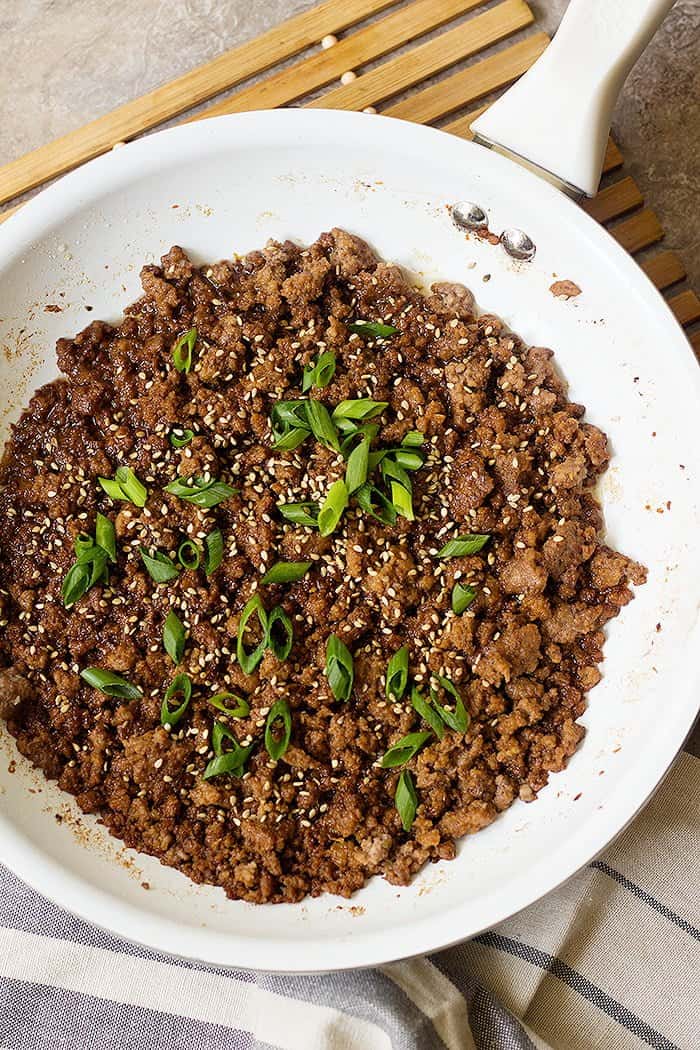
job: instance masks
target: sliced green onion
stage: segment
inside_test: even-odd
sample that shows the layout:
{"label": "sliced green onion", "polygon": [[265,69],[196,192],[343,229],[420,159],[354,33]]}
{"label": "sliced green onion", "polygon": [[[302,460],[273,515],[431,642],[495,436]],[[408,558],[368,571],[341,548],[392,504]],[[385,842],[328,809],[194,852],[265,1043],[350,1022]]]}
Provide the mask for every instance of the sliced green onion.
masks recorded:
{"label": "sliced green onion", "polygon": [[[85,533],[79,533],[74,540],[74,547],[76,561],[64,578],[61,592],[65,608],[69,608],[89,591],[97,583],[108,583],[107,561],[111,553]],[[110,531],[98,522],[101,517],[114,531],[110,521],[99,514],[96,524],[96,534],[99,528],[101,537],[105,543],[111,544]]]}
{"label": "sliced green onion", "polygon": [[412,496],[411,492],[398,482],[393,481],[391,484],[391,501],[398,514],[410,521],[416,520],[412,502]]}
{"label": "sliced green onion", "polygon": [[306,525],[312,527],[317,527],[318,521],[318,513],[319,509],[318,504],[309,501],[306,502],[278,504],[278,509],[283,517],[287,520],[297,524]]}
{"label": "sliced green onion", "polygon": [[410,493],[412,490],[412,481],[406,470],[398,464],[392,454],[388,454],[382,459],[381,466],[382,477],[388,485],[393,481],[397,482],[402,486]]}
{"label": "sliced green onion", "polygon": [[347,462],[345,481],[348,494],[352,494],[366,482],[368,473],[368,463],[370,442],[365,435],[349,456]]}
{"label": "sliced green onion", "polygon": [[301,399],[285,401],[277,401],[273,407],[270,416],[270,425],[275,448],[291,450],[297,447],[310,435],[311,428],[307,418],[307,411],[308,401]]}
{"label": "sliced green onion", "polygon": [[179,372],[189,373],[192,366],[192,356],[195,344],[197,340],[197,329],[193,327],[178,337],[172,349],[172,358],[175,369]]}
{"label": "sliced green onion", "polygon": [[261,584],[279,584],[295,582],[299,580],[304,576],[311,566],[313,562],[285,562],[281,561],[274,564],[265,574],[261,580]]}
{"label": "sliced green onion", "polygon": [[393,768],[403,765],[416,755],[419,751],[432,736],[431,731],[422,731],[408,734],[391,746],[382,758],[380,764],[382,768]]}
{"label": "sliced green onion", "polygon": [[177,555],[178,560],[185,569],[191,570],[195,570],[199,567],[201,560],[201,550],[197,544],[193,541],[188,539],[182,542],[178,548]]}
{"label": "sliced green onion", "polygon": [[347,459],[352,451],[352,447],[357,439],[366,439],[369,444],[375,439],[380,428],[378,424],[374,423],[364,424],[352,424],[348,421],[344,421],[344,427],[347,423],[344,436],[341,442],[341,454]]}
{"label": "sliced green onion", "polygon": [[437,697],[437,692],[431,684],[430,692],[432,703],[442,719],[448,727],[458,732],[465,733],[470,723],[470,716],[465,707],[460,694],[454,685],[448,678],[438,675],[433,675],[445,691],[455,699],[455,710],[451,711],[440,704]]}
{"label": "sliced green onion", "polygon": [[399,700],[403,697],[408,683],[409,663],[409,652],[407,646],[402,646],[390,659],[387,666],[385,691],[387,698]]}
{"label": "sliced green onion", "polygon": [[235,494],[237,490],[225,483],[215,480],[207,480],[201,477],[193,478],[179,477],[165,487],[164,491],[203,508],[212,508]]}
{"label": "sliced green onion", "polygon": [[414,451],[410,451],[398,449],[393,452],[393,457],[396,463],[405,470],[415,471],[421,468],[424,462],[424,458],[422,454]]}
{"label": "sliced green onion", "polygon": [[426,436],[420,431],[408,431],[400,443],[405,448],[414,448],[422,446]]}
{"label": "sliced green onion", "polygon": [[281,606],[276,606],[269,612],[267,627],[267,645],[280,661],[286,660],[292,648],[294,635],[291,620]]}
{"label": "sliced green onion", "polygon": [[438,739],[442,739],[445,731],[443,722],[439,714],[431,705],[430,701],[425,698],[415,686],[411,694],[411,702],[413,707],[416,711],[431,727],[435,733]]}
{"label": "sliced green onion", "polygon": [[413,825],[418,805],[418,800],[412,776],[409,772],[404,770],[399,776],[394,799],[396,809],[400,817],[404,831],[408,832]]}
{"label": "sliced green onion", "polygon": [[337,424],[339,420],[367,419],[381,414],[388,406],[388,402],[379,402],[366,398],[356,399],[345,400],[339,403],[335,408],[332,414],[333,421]]}
{"label": "sliced green onion", "polygon": [[358,320],[358,321],[347,324],[348,331],[361,335],[361,336],[368,335],[375,338],[386,338],[396,334],[400,331],[396,327],[378,322],[370,322]]}
{"label": "sliced green onion", "polygon": [[242,748],[238,751],[230,751],[214,758],[208,763],[202,775],[204,780],[208,780],[223,774],[229,774],[236,777],[241,777],[245,771],[245,763],[252,749],[252,745],[246,748]]}
{"label": "sliced green onion", "polygon": [[[203,773],[203,779],[209,779],[225,773],[240,777],[245,770],[245,765],[253,747],[252,743],[247,747],[242,747],[231,730],[221,722],[215,721],[212,733],[212,744],[216,757],[209,762]],[[224,751],[224,741],[229,741],[232,745],[231,749]]]}
{"label": "sliced green onion", "polygon": [[149,554],[147,548],[141,545],[139,549],[144,565],[152,579],[157,583],[169,582],[177,577],[180,571],[179,567],[164,553],[156,550],[153,555]]}
{"label": "sliced green onion", "polygon": [[329,384],[335,372],[336,366],[336,355],[331,351],[325,351],[319,355],[315,363],[305,366],[302,379],[302,392],[308,391],[311,387],[324,388]]}
{"label": "sliced green onion", "polygon": [[274,442],[273,448],[284,451],[292,451],[304,442],[310,435],[312,431],[305,429],[300,428],[289,430]]}
{"label": "sliced green onion", "polygon": [[179,449],[188,445],[194,438],[194,433],[191,429],[177,428],[170,433],[169,438],[170,443],[174,448]]}
{"label": "sliced green onion", "polygon": [[[271,759],[276,761],[283,756],[287,749],[291,738],[292,718],[288,703],[285,699],[278,699],[271,707],[266,720],[264,739],[266,748]],[[275,726],[277,722],[282,722],[282,731],[280,735]]]}
{"label": "sliced green onion", "polygon": [[206,536],[204,542],[205,546],[204,569],[207,576],[211,576],[222,563],[224,550],[223,537],[221,530],[217,528],[213,530]]}
{"label": "sliced green onion", "polygon": [[186,640],[186,632],[183,623],[174,611],[170,610],[166,618],[163,629],[163,644],[166,651],[175,664],[179,664],[183,656]]}
{"label": "sliced green onion", "polygon": [[[192,684],[188,675],[183,673],[176,675],[173,679],[164,696],[161,707],[161,722],[163,726],[169,725],[173,727],[178,724],[184,715],[190,703],[192,692]],[[172,711],[170,704],[171,700],[178,695],[182,695],[183,699],[179,706]]]}
{"label": "sliced green onion", "polygon": [[321,401],[314,399],[309,399],[307,406],[307,418],[313,434],[325,446],[335,451],[340,451],[340,443],[337,430],[326,407]]}
{"label": "sliced green onion", "polygon": [[116,470],[114,479],[98,477],[98,482],[103,489],[112,499],[128,501],[139,507],[144,507],[148,496],[147,490],[130,467],[121,466]]}
{"label": "sliced green onion", "polygon": [[139,688],[113,672],[95,667],[89,667],[81,670],[80,675],[89,685],[107,695],[130,700],[142,697],[142,692]]}
{"label": "sliced green onion", "polygon": [[332,693],[336,700],[347,701],[351,695],[354,678],[354,665],[353,658],[349,650],[336,634],[330,634],[326,649],[326,674]]}
{"label": "sliced green onion", "polygon": [[454,613],[459,615],[467,609],[476,596],[476,590],[469,585],[464,586],[458,581],[453,587],[451,599],[451,606]]}
{"label": "sliced green onion", "polygon": [[384,524],[393,525],[397,518],[397,511],[389,499],[374,485],[366,482],[354,495],[361,509]]}
{"label": "sliced green onion", "polygon": [[[242,718],[247,717],[250,713],[250,706],[247,699],[231,692],[223,691],[207,699],[209,703],[218,710],[231,717],[236,718]],[[226,704],[226,700],[234,700],[236,707],[231,707]]]}
{"label": "sliced green onion", "polygon": [[68,608],[77,602],[80,598],[84,596],[90,588],[90,584],[92,573],[92,569],[87,564],[75,563],[70,569],[63,580],[61,592],[64,606]]}
{"label": "sliced green onion", "polygon": [[[248,601],[241,612],[237,638],[237,660],[245,674],[251,675],[262,660],[268,641],[268,617],[259,594],[255,593]],[[255,647],[249,651],[245,648],[244,640],[248,621],[255,615],[257,615],[262,637]]]}
{"label": "sliced green onion", "polygon": [[331,535],[338,525],[343,514],[348,504],[348,492],[345,482],[341,479],[332,484],[324,501],[319,510],[318,519],[318,526],[321,536]]}
{"label": "sliced green onion", "polygon": [[483,548],[490,538],[489,534],[469,534],[464,536],[459,536],[447,542],[440,550],[437,555],[438,558],[444,559],[475,554]]}
{"label": "sliced green onion", "polygon": [[97,546],[104,550],[112,562],[116,562],[116,535],[114,526],[111,520],[98,511],[96,515],[95,536],[95,542]]}

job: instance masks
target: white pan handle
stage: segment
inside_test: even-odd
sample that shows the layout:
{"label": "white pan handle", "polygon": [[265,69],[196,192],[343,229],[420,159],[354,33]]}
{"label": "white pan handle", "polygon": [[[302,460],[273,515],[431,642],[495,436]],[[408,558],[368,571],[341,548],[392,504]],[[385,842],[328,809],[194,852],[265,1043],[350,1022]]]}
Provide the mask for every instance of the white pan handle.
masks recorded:
{"label": "white pan handle", "polygon": [[614,104],[627,75],[673,4],[674,0],[571,0],[557,33],[546,51],[521,79],[471,125],[478,141],[511,154],[549,175],[571,193],[593,196],[597,192]]}

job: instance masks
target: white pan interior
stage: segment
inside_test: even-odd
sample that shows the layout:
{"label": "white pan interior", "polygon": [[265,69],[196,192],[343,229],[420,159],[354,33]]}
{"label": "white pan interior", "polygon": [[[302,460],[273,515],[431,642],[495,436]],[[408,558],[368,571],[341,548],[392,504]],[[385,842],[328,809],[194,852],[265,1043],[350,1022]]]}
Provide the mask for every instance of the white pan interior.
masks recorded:
{"label": "white pan interior", "polygon": [[[471,285],[483,310],[499,313],[526,340],[553,347],[575,399],[588,407],[588,418],[608,432],[615,455],[601,488],[610,543],[649,566],[649,582],[609,628],[603,682],[590,693],[586,739],[566,770],[529,807],[519,802],[488,829],[461,843],[457,860],[428,868],[406,889],[376,879],[350,902],[326,896],[297,905],[257,906],[228,901],[220,890],[195,886],[181,875],[122,847],[28,767],[5,732],[0,740],[0,857],[23,878],[65,907],[124,936],[175,953],[225,964],[288,971],[354,967],[424,952],[472,935],[534,901],[590,860],[634,814],[661,778],[692,724],[697,699],[697,453],[698,372],[686,341],[659,295],[625,253],[574,205],[547,185],[495,154],[430,129],[353,113],[285,111],[221,118],[162,133],[114,152],[58,182],[0,228],[0,432],[3,437],[36,386],[55,376],[54,342],[98,318],[113,320],[139,293],[138,269],[178,242],[200,262],[247,251],[273,237],[309,241],[336,224],[367,238],[381,255],[415,272],[423,280],[450,279]],[[456,230],[446,206],[462,198],[486,208],[492,229],[523,227],[538,246],[534,263],[515,263],[499,248]],[[548,291],[555,279],[573,279],[583,294],[565,303]],[[53,303],[63,312],[44,312]]]}

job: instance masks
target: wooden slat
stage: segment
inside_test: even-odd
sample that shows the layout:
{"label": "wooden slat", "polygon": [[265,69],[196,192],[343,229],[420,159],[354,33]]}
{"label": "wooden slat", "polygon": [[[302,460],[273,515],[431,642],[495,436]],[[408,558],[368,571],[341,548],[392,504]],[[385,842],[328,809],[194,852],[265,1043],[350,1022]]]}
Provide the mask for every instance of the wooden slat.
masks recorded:
{"label": "wooden slat", "polygon": [[407,43],[484,4],[486,0],[419,0],[353,33],[327,50],[317,52],[290,67],[277,72],[262,80],[209,107],[190,119],[194,120],[253,109],[268,109],[291,103],[339,78],[343,72],[355,69],[385,55]]}
{"label": "wooden slat", "polygon": [[609,137],[607,147],[603,163],[603,174],[622,166],[624,159],[619,149],[613,140]]}
{"label": "wooden slat", "polygon": [[296,15],[252,40],[231,49],[209,62],[8,164],[0,169],[0,204],[110,149],[115,142],[133,137],[197,105],[317,43],[326,34],[341,31],[394,4],[398,0],[326,0],[318,6]]}
{"label": "wooden slat", "polygon": [[352,110],[379,103],[420,82],[532,23],[533,16],[525,0],[505,0],[497,6],[421,45],[384,63],[348,84],[335,89],[308,104],[309,108],[326,108]]}
{"label": "wooden slat", "polygon": [[473,140],[473,134],[471,130],[471,124],[475,120],[489,108],[488,104],[480,106],[461,117],[451,121],[442,127],[443,130],[469,140]]}
{"label": "wooden slat", "polygon": [[643,204],[643,197],[635,181],[630,177],[626,177],[600,191],[595,198],[583,202],[582,206],[586,212],[599,222],[603,223],[619,217]]}
{"label": "wooden slat", "polygon": [[642,268],[658,289],[663,290],[684,279],[686,275],[685,268],[680,258],[674,253],[670,251],[662,251],[642,263]]}
{"label": "wooden slat", "polygon": [[686,290],[679,294],[668,300],[668,304],[681,325],[688,325],[692,324],[700,319],[700,300],[697,295],[693,290]]}
{"label": "wooden slat", "polygon": [[622,222],[611,228],[610,232],[626,250],[632,254],[658,241],[663,238],[664,232],[656,215],[651,209],[643,209]]}
{"label": "wooden slat", "polygon": [[383,114],[417,122],[429,122],[447,115],[510,82],[523,73],[546,47],[548,40],[547,34],[536,34],[449,77],[383,110]]}

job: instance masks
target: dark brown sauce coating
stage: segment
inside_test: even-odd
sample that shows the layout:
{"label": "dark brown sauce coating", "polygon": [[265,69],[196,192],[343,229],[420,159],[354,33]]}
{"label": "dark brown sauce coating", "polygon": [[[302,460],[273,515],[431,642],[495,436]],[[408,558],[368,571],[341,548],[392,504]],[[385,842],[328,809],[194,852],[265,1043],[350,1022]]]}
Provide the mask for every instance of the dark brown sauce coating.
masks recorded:
{"label": "dark brown sauce coating", "polygon": [[[98,321],[57,348],[63,378],[39,390],[12,433],[0,470],[0,709],[21,751],[128,844],[246,901],[289,901],[325,891],[349,895],[376,873],[405,884],[426,861],[453,857],[456,839],[488,825],[519,796],[530,801],[578,747],[586,691],[600,679],[604,624],[631,598],[629,582],[643,582],[645,571],[601,542],[601,511],[589,488],[609,464],[606,439],[568,399],[548,349],[526,347],[494,317],[474,318],[472,296],[458,285],[439,285],[426,297],[349,233],[335,230],[304,251],[290,242],[198,270],[178,247],[143,272],[144,294],[116,329]],[[317,397],[331,407],[344,398],[367,397],[390,402],[376,443],[394,446],[409,429],[425,433],[429,460],[414,476],[416,519],[388,527],[351,508],[332,537],[281,520],[279,501],[321,499],[345,467],[338,455],[310,440],[293,453],[272,451],[267,419],[276,399],[300,396],[301,368],[325,348],[338,355],[335,378]],[[387,660],[404,643],[410,646],[412,676],[426,690],[431,671],[447,674],[459,688],[472,719],[466,734],[449,731],[408,763],[420,796],[412,831],[404,833],[392,799],[399,770],[382,770],[376,762],[396,739],[423,726],[407,699],[388,702],[383,688]],[[268,652],[256,673],[246,676],[233,657],[241,609],[267,567],[279,559],[314,561],[303,581],[261,589],[266,605],[281,603],[294,623],[295,647],[284,663]],[[98,508],[115,522],[120,553],[108,587],[97,586],[67,611],[60,591],[78,531],[92,532]],[[214,716],[206,697],[228,688],[249,697],[251,716],[230,723],[239,738],[256,741],[246,776],[203,780]],[[143,569],[139,543],[173,551],[186,536],[199,542],[216,525],[224,532],[226,558],[210,579],[199,569],[157,586]],[[193,701],[183,721],[170,734],[160,724],[161,699],[176,669],[161,645],[163,621],[172,606],[189,627],[183,666],[196,683]],[[174,476],[208,472],[240,490],[213,510],[201,510],[161,490]],[[347,703],[334,700],[324,674],[326,640],[333,630],[355,654],[355,688]],[[130,465],[150,491],[145,509],[110,501],[95,481],[121,464]],[[270,762],[262,744],[265,715],[279,697],[288,699],[293,719],[292,744],[280,762]],[[106,697],[80,680],[79,671],[90,664],[110,669],[142,687],[143,699],[127,702]],[[478,555],[438,561],[434,553],[452,536],[467,532],[490,533],[492,540]],[[345,323],[358,318],[395,323],[399,334],[379,344],[350,336]],[[172,368],[174,338],[194,324],[199,334],[189,375]],[[461,617],[450,611],[451,588],[458,578],[476,588],[477,598]],[[197,435],[186,449],[173,449],[167,437],[174,426],[190,427]]]}

